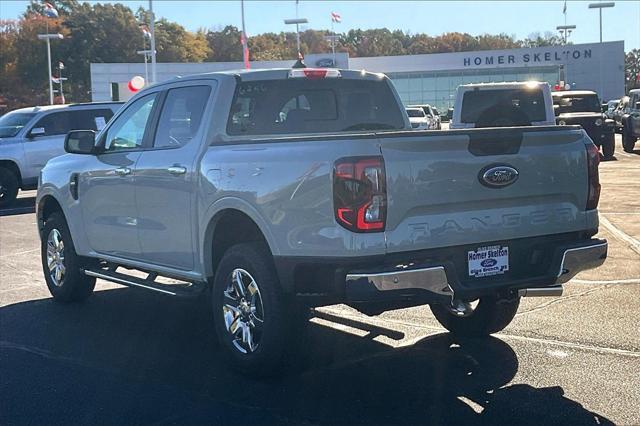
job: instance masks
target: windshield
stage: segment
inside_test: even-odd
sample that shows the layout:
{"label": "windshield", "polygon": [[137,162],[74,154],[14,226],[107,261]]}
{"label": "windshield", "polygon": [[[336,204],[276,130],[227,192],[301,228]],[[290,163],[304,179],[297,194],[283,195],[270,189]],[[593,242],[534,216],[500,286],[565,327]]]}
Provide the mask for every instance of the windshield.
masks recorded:
{"label": "windshield", "polygon": [[408,109],[407,112],[409,117],[415,118],[418,117],[420,118],[425,117],[425,114],[423,110],[419,109]]}
{"label": "windshield", "polygon": [[600,104],[597,95],[593,94],[589,94],[589,95],[553,97],[554,109],[556,116],[563,113],[584,112],[601,112]]}
{"label": "windshield", "polygon": [[388,130],[404,128],[404,122],[398,104],[388,83],[384,80],[373,81],[369,80],[325,78],[327,79],[295,79],[251,81],[240,83],[237,87],[227,126],[228,135],[304,134],[364,130]]}
{"label": "windshield", "polygon": [[12,137],[16,136],[19,132],[36,114],[32,113],[11,112],[0,117],[0,138],[5,138]]}

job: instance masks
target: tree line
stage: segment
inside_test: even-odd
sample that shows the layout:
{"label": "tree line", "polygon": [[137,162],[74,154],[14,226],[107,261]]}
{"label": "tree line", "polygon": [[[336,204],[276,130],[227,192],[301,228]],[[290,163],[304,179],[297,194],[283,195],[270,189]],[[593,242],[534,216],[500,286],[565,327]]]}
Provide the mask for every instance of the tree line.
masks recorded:
{"label": "tree line", "polygon": [[[54,65],[61,61],[66,65],[63,73],[69,80],[65,92],[66,101],[79,102],[91,100],[90,63],[131,62],[143,62],[143,57],[137,51],[150,47],[139,25],[149,22],[150,15],[142,7],[135,11],[122,4],[97,4],[81,3],[77,0],[50,1],[60,13],[58,18],[43,17],[43,3],[33,1],[19,20],[0,20],[0,96],[9,109],[24,105],[43,104],[47,102],[46,57],[44,42],[37,40],[37,34],[60,32],[65,39],[52,41],[52,61]],[[553,33],[535,33],[522,40],[506,34],[474,36],[466,33],[453,32],[432,36],[423,33],[413,34],[398,30],[380,29],[363,30],[356,29],[340,34],[336,46],[337,52],[347,52],[351,57],[438,53],[531,47],[562,44],[561,38]],[[165,62],[242,61],[241,32],[237,27],[230,25],[214,29],[200,29],[194,32],[189,31],[179,24],[163,18],[155,22],[157,61]],[[270,33],[251,35],[247,40],[252,61],[296,59],[297,55],[295,32]],[[329,31],[308,29],[300,34],[302,53],[330,52],[331,47],[325,37]]]}

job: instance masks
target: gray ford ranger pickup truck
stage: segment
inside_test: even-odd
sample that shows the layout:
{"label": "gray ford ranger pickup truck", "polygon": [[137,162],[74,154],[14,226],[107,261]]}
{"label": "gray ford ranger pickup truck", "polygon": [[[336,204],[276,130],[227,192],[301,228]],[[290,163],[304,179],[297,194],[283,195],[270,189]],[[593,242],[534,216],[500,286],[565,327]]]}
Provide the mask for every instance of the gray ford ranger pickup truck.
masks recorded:
{"label": "gray ford ranger pickup truck", "polygon": [[515,316],[521,296],[561,295],[563,284],[583,270],[602,265],[607,255],[607,241],[592,238],[598,231],[597,205],[600,191],[597,148],[581,128],[568,126],[472,129],[448,131],[413,131],[397,94],[387,76],[362,71],[302,68],[213,73],[179,78],[147,88],[129,100],[101,132],[70,131],[64,144],[68,154],[50,160],[41,173],[36,205],[43,270],[49,290],[58,302],[81,302],[93,292],[96,278],[179,297],[208,297],[212,322],[228,360],[243,371],[267,374],[281,367],[298,329],[293,325],[314,307],[342,302],[370,315],[397,308],[428,304],[439,322],[451,332],[463,336],[484,336],[504,329]]}

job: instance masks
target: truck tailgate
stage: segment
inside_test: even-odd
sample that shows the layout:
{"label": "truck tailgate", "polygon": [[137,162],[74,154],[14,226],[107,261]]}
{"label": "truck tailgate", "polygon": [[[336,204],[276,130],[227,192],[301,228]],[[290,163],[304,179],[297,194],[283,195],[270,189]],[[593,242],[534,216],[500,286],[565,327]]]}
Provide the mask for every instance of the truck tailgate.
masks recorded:
{"label": "truck tailgate", "polygon": [[[585,212],[588,187],[588,175],[585,143],[588,139],[583,131],[575,128],[546,127],[500,128],[439,132],[378,134],[385,163],[387,179],[388,205],[386,231],[387,253],[498,241],[571,232],[595,228],[593,212]],[[494,167],[509,167],[517,170],[517,177],[509,186],[489,187],[482,177],[485,171]]]}

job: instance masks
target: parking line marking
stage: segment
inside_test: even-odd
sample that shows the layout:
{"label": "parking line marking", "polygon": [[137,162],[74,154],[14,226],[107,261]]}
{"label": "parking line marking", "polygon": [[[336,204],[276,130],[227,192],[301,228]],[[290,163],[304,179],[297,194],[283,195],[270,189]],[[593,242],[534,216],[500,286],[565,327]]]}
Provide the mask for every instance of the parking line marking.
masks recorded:
{"label": "parking line marking", "polygon": [[627,243],[632,250],[639,254],[640,254],[640,241],[639,241],[625,233],[616,227],[601,214],[599,218],[601,224],[614,235],[613,236],[622,241]]}

